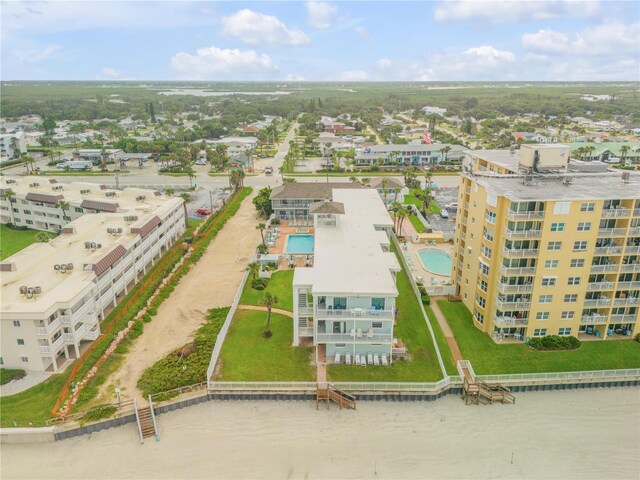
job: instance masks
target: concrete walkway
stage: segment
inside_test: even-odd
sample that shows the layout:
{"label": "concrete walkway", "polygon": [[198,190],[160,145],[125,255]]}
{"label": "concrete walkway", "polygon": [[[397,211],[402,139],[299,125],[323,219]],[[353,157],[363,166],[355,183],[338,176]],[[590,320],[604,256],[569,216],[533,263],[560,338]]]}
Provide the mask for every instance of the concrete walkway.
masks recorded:
{"label": "concrete walkway", "polygon": [[[267,308],[263,306],[247,305],[237,305],[237,309],[241,310],[245,310],[262,311],[267,312]],[[289,311],[281,309],[276,308],[272,308],[271,311],[273,313],[281,314],[291,318],[293,318],[293,313]]]}
{"label": "concrete walkway", "polygon": [[431,297],[431,301],[430,306],[435,315],[438,322],[448,344],[453,358],[454,364],[463,359],[463,357],[455,339],[453,333],[437,303],[437,299],[443,299],[446,297]]}
{"label": "concrete walkway", "polygon": [[31,373],[27,373],[26,376],[20,379],[12,381],[0,387],[0,397],[10,396],[19,393],[43,382],[53,374],[49,372],[33,372]]}

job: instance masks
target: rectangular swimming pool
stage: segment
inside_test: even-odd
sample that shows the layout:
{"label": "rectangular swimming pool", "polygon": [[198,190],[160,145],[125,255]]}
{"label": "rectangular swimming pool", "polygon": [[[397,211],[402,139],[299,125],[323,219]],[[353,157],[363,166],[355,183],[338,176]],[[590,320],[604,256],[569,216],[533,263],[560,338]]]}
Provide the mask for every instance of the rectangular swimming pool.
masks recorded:
{"label": "rectangular swimming pool", "polygon": [[286,244],[285,253],[290,254],[312,254],[314,251],[314,239],[313,235],[288,235]]}

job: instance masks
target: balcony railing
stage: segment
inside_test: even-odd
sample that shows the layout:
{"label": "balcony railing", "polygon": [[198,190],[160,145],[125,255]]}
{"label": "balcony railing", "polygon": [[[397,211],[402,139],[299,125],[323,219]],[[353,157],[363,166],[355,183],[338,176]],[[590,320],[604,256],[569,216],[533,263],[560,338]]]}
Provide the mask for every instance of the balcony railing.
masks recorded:
{"label": "balcony railing", "polygon": [[588,315],[582,316],[580,322],[583,324],[590,324],[607,323],[607,316],[603,315],[593,314],[595,315]]}
{"label": "balcony railing", "polygon": [[321,333],[316,333],[316,342],[321,343],[346,343],[350,342],[387,343],[393,343],[393,334],[390,333],[386,334],[369,334],[366,332],[362,332],[359,337],[357,333],[351,334],[343,334]]}
{"label": "balcony railing", "polygon": [[464,256],[465,255],[465,251],[464,247],[459,247],[459,254]]}
{"label": "balcony railing", "polygon": [[639,254],[640,252],[640,246],[626,246],[625,249],[625,254]]}
{"label": "balcony railing", "polygon": [[513,249],[503,248],[503,256],[508,257],[524,258],[525,257],[537,257],[539,253],[539,249]]}
{"label": "balcony railing", "polygon": [[507,218],[514,220],[524,220],[536,218],[544,218],[544,211],[519,211],[507,210]]}
{"label": "balcony railing", "polygon": [[531,305],[530,300],[512,301],[505,301],[498,299],[496,301],[496,305],[499,309],[504,310],[528,310]]}
{"label": "balcony railing", "polygon": [[640,281],[626,281],[621,282],[617,282],[617,289],[621,290],[626,289],[640,289]]}
{"label": "balcony railing", "polygon": [[629,235],[640,235],[640,227],[631,227],[629,230]]}
{"label": "balcony railing", "polygon": [[607,264],[605,265],[591,265],[591,267],[590,271],[593,272],[617,272],[620,265],[616,264]]}
{"label": "balcony railing", "polygon": [[614,287],[614,282],[592,282],[587,284],[587,290],[590,291],[595,291],[612,290]]}
{"label": "balcony railing", "polygon": [[495,325],[500,326],[524,326],[528,325],[528,318],[521,318],[502,316],[494,315],[494,321]]}
{"label": "balcony railing", "polygon": [[628,231],[624,228],[604,228],[598,230],[598,236],[601,237],[622,236],[626,236],[627,232]]}
{"label": "balcony railing", "polygon": [[618,306],[635,305],[640,305],[640,298],[630,297],[626,298],[615,298],[614,301],[614,305]]}
{"label": "balcony railing", "polygon": [[522,284],[518,285],[512,284],[507,284],[498,282],[498,290],[503,293],[527,293],[533,291],[533,284]]}
{"label": "balcony railing", "polygon": [[505,238],[513,239],[532,238],[540,238],[542,234],[542,230],[512,230],[506,229],[504,234]]}
{"label": "balcony railing", "polygon": [[621,271],[624,272],[640,272],[640,263],[635,263],[633,264],[623,264],[621,267]]}
{"label": "balcony railing", "polygon": [[63,344],[65,340],[63,335],[61,335],[54,343],[48,346],[40,346],[40,353],[48,354],[53,353],[55,353],[58,349]]}
{"label": "balcony railing", "polygon": [[621,254],[623,249],[621,246],[607,246],[605,247],[595,247],[594,252],[597,254]]}
{"label": "balcony railing", "polygon": [[613,217],[626,217],[630,215],[632,211],[628,208],[624,208],[620,207],[618,208],[614,208],[604,209],[602,213],[602,217],[610,218]]}
{"label": "balcony railing", "polygon": [[298,315],[303,316],[313,316],[313,308],[305,306],[306,307],[298,307]]}
{"label": "balcony railing", "polygon": [[634,314],[612,314],[610,318],[610,322],[613,323],[632,323],[636,321],[637,321],[638,316]]}
{"label": "balcony railing", "polygon": [[302,337],[304,336],[305,337],[313,336],[314,332],[313,331],[313,327],[299,327],[298,331],[298,335]]}
{"label": "balcony railing", "polygon": [[511,267],[501,266],[501,273],[508,276],[527,275],[535,275],[535,267]]}
{"label": "balcony railing", "polygon": [[640,208],[637,208],[633,210],[633,216],[636,217],[640,217]]}
{"label": "balcony railing", "polygon": [[51,335],[51,334],[56,332],[59,327],[60,327],[61,323],[60,317],[58,317],[52,322],[48,325],[44,327],[36,327],[36,335],[41,336],[46,336]]}
{"label": "balcony railing", "polygon": [[610,306],[612,298],[601,298],[599,299],[585,299],[583,305],[585,307],[595,307]]}
{"label": "balcony railing", "polygon": [[468,222],[466,217],[464,216],[462,216],[462,225],[467,226],[467,224]]}
{"label": "balcony railing", "polygon": [[318,318],[332,318],[365,319],[363,318],[372,319],[381,319],[392,320],[394,317],[394,312],[390,310],[374,310],[361,308],[343,309],[324,309],[318,308],[316,314]]}

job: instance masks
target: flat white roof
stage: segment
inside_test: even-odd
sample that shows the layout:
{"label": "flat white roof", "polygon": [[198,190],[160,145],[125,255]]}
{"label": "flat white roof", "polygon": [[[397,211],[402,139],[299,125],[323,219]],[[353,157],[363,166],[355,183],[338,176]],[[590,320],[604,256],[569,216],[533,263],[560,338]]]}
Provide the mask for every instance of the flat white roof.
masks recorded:
{"label": "flat white roof", "polygon": [[400,271],[400,266],[393,252],[384,252],[382,246],[390,243],[386,233],[375,227],[392,227],[393,223],[377,191],[370,189],[333,189],[333,200],[344,204],[345,215],[338,215],[338,223],[336,227],[320,226],[315,229],[314,252],[314,267],[297,269],[294,278],[294,284],[302,285],[308,280],[314,294],[342,294],[350,296],[397,296],[398,293],[392,271]]}

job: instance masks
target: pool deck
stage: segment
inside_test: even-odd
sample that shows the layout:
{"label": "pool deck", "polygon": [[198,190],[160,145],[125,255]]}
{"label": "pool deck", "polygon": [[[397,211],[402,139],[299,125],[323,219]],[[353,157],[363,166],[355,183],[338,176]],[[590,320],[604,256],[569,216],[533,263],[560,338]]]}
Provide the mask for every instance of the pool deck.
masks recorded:
{"label": "pool deck", "polygon": [[[439,243],[436,245],[415,244],[408,241],[407,246],[407,250],[402,249],[403,254],[408,253],[409,257],[412,261],[413,266],[410,266],[412,276],[418,281],[419,281],[418,277],[422,277],[422,282],[427,288],[433,285],[442,286],[447,284],[451,279],[451,275],[439,275],[428,271],[424,268],[420,259],[417,253],[420,250],[425,248],[438,249],[442,250],[447,253],[453,258],[453,246],[449,243]],[[435,283],[432,283],[432,278],[434,279]]]}
{"label": "pool deck", "polygon": [[[269,254],[285,255],[286,241],[288,235],[314,235],[314,227],[288,227],[288,221],[283,221],[278,226],[278,233],[276,239],[275,246],[269,247]],[[294,254],[295,260],[295,267],[302,267],[306,266],[306,254]],[[281,259],[278,268],[283,269],[290,268],[288,255],[287,258]],[[309,230],[305,233],[298,233],[299,229]]]}

